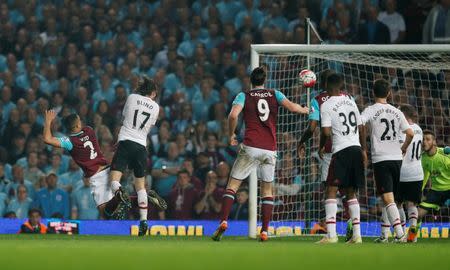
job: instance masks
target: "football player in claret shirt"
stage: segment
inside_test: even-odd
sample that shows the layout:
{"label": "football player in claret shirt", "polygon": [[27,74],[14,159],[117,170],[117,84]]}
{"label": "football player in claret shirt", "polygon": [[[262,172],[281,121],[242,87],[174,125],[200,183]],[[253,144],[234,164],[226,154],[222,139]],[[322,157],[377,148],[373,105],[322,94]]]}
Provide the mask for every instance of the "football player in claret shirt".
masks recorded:
{"label": "football player in claret shirt", "polygon": [[258,178],[261,182],[261,194],[262,228],[260,236],[260,241],[266,241],[268,238],[268,226],[272,215],[273,205],[273,186],[276,158],[276,130],[278,109],[280,105],[284,107],[291,112],[299,114],[308,114],[308,108],[292,102],[286,98],[284,94],[277,90],[270,89],[266,89],[264,85],[266,78],[266,71],[264,67],[256,67],[251,74],[251,81],[253,88],[246,92],[242,92],[237,95],[233,103],[231,111],[228,118],[229,124],[229,128],[230,144],[234,146],[238,145],[235,133],[239,115],[242,111],[245,125],[245,134],[243,143],[240,146],[239,152],[231,171],[230,176],[222,201],[222,206],[220,224],[212,238],[216,241],[220,241],[223,234],[228,226],[227,222],[235,197],[236,192],[239,188],[243,180],[247,178],[253,169],[257,169]]}
{"label": "football player in claret shirt", "polygon": [[85,177],[90,178],[90,185],[94,199],[102,217],[107,218],[112,217],[119,203],[119,199],[114,196],[111,190],[109,182],[109,165],[107,161],[104,157],[100,149],[94,130],[88,126],[83,126],[79,117],[77,114],[70,114],[63,119],[63,123],[66,129],[70,134],[69,136],[53,137],[51,130],[51,123],[56,117],[56,112],[52,110],[48,110],[45,114],[44,130],[43,131],[44,142],[49,145],[67,150],[70,154],[72,158],[80,167],[84,173]]}

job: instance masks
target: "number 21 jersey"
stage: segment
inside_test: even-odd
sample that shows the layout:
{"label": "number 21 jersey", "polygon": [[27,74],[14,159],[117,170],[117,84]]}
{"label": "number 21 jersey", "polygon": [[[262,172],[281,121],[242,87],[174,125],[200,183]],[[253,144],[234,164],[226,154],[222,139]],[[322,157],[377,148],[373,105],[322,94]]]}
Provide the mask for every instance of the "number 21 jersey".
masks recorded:
{"label": "number 21 jersey", "polygon": [[363,123],[368,125],[371,129],[371,150],[373,163],[390,160],[402,160],[403,158],[401,150],[401,146],[399,142],[401,138],[401,133],[410,128],[410,127],[404,115],[400,110],[389,104],[375,103],[364,110],[362,114]]}
{"label": "number 21 jersey", "polygon": [[356,103],[348,96],[330,96],[328,100],[323,103],[321,107],[321,127],[331,127],[332,131],[332,150],[333,154],[351,146],[360,146],[359,139],[359,133],[358,126],[362,124],[361,117]]}
{"label": "number 21 jersey", "polygon": [[147,145],[147,136],[151,128],[156,122],[159,112],[159,105],[149,97],[136,94],[130,94],[127,100],[122,113],[123,117],[123,122],[118,137],[118,141],[122,141],[127,140],[135,142],[144,146],[145,148]]}

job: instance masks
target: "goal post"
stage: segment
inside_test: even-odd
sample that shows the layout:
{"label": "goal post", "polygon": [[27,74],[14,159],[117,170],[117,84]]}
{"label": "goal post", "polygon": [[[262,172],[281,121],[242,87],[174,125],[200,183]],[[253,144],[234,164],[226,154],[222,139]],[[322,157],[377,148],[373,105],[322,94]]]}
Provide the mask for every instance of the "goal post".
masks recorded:
{"label": "goal post", "polygon": [[[298,72],[308,67],[319,77],[322,70],[331,69],[343,74],[345,83],[345,90],[355,97],[356,102],[361,109],[374,101],[371,95],[371,85],[374,79],[386,77],[394,89],[391,102],[395,104],[406,103],[412,104],[418,109],[420,117],[419,124],[423,129],[433,129],[437,134],[438,144],[445,145],[450,143],[449,103],[450,89],[450,45],[443,44],[433,45],[307,45],[285,44],[259,44],[251,46],[251,69],[261,65],[268,66],[267,87],[278,89],[294,102],[310,105],[309,89],[304,89],[298,80]],[[297,153],[296,146],[299,139],[308,124],[308,116],[296,116],[280,108],[277,129],[278,157],[274,184],[275,204],[271,226],[275,235],[296,235],[308,233],[310,228],[324,217],[323,200],[323,189],[320,179],[319,159],[317,153],[319,141],[318,130],[314,133],[309,146],[309,156],[302,156]],[[367,171],[367,183],[364,190],[360,190],[359,195],[361,207],[362,231],[363,235],[375,235],[380,230],[374,226],[379,222],[379,202],[376,197],[372,173],[370,167]],[[259,185],[254,171],[249,178],[249,237],[254,239],[257,235],[260,217],[259,212]],[[427,220],[448,224],[450,214],[448,208],[444,207],[439,213],[434,213]],[[342,231],[344,220],[341,204],[339,208],[342,224],[338,224],[338,233]],[[320,91],[318,82],[311,90],[311,98]]]}

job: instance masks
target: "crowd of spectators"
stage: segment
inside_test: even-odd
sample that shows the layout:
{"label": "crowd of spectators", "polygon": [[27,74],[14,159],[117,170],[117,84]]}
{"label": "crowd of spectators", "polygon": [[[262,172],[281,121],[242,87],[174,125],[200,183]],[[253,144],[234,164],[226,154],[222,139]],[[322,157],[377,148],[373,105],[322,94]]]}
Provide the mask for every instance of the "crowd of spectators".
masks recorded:
{"label": "crowd of spectators", "polygon": [[[54,135],[65,134],[60,119],[72,112],[78,113],[82,121],[95,129],[104,155],[111,161],[122,112],[127,95],[133,91],[139,75],[146,74],[159,84],[158,102],[161,106],[158,124],[149,134],[148,185],[168,200],[169,208],[166,212],[151,212],[151,218],[170,219],[216,219],[221,207],[220,200],[237,149],[229,146],[226,116],[232,100],[237,93],[250,87],[249,75],[250,45],[254,43],[305,43],[305,18],[310,16],[326,44],[362,43],[392,44],[403,43],[441,42],[450,36],[449,0],[433,1],[324,0],[320,1],[252,0],[179,0],[129,1],[123,0],[47,1],[4,0],[0,5],[0,214],[9,217],[25,218],[31,206],[40,208],[44,217],[96,219],[98,214],[89,189],[89,181],[65,152],[45,146],[42,139],[43,113],[51,107],[58,112],[60,120],[53,122],[52,131]],[[289,172],[279,170],[278,194],[295,201],[303,185],[297,168]],[[238,192],[231,219],[245,219],[248,213],[248,192],[245,186]],[[405,90],[397,93],[400,98],[416,99],[417,93],[430,96],[429,92],[405,81]],[[448,126],[448,107],[432,99],[433,106],[441,108],[441,120],[440,127]],[[285,157],[283,167],[295,167],[296,157]],[[132,194],[131,176],[125,175],[123,181]],[[361,90],[356,85],[352,94],[359,95]],[[319,170],[312,164],[314,179]],[[446,84],[450,84],[450,74],[446,73]],[[294,210],[281,204],[285,212]],[[319,39],[313,34],[312,42],[317,43]]]}

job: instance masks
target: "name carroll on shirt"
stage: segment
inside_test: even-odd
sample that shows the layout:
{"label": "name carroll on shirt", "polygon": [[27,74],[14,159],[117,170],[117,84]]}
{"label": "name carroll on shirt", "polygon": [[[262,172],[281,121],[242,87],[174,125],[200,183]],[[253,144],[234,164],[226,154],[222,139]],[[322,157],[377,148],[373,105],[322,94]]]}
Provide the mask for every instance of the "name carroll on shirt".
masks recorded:
{"label": "name carroll on shirt", "polygon": [[265,98],[267,97],[271,97],[274,95],[270,92],[266,92],[262,93],[258,92],[250,92],[250,96]]}

